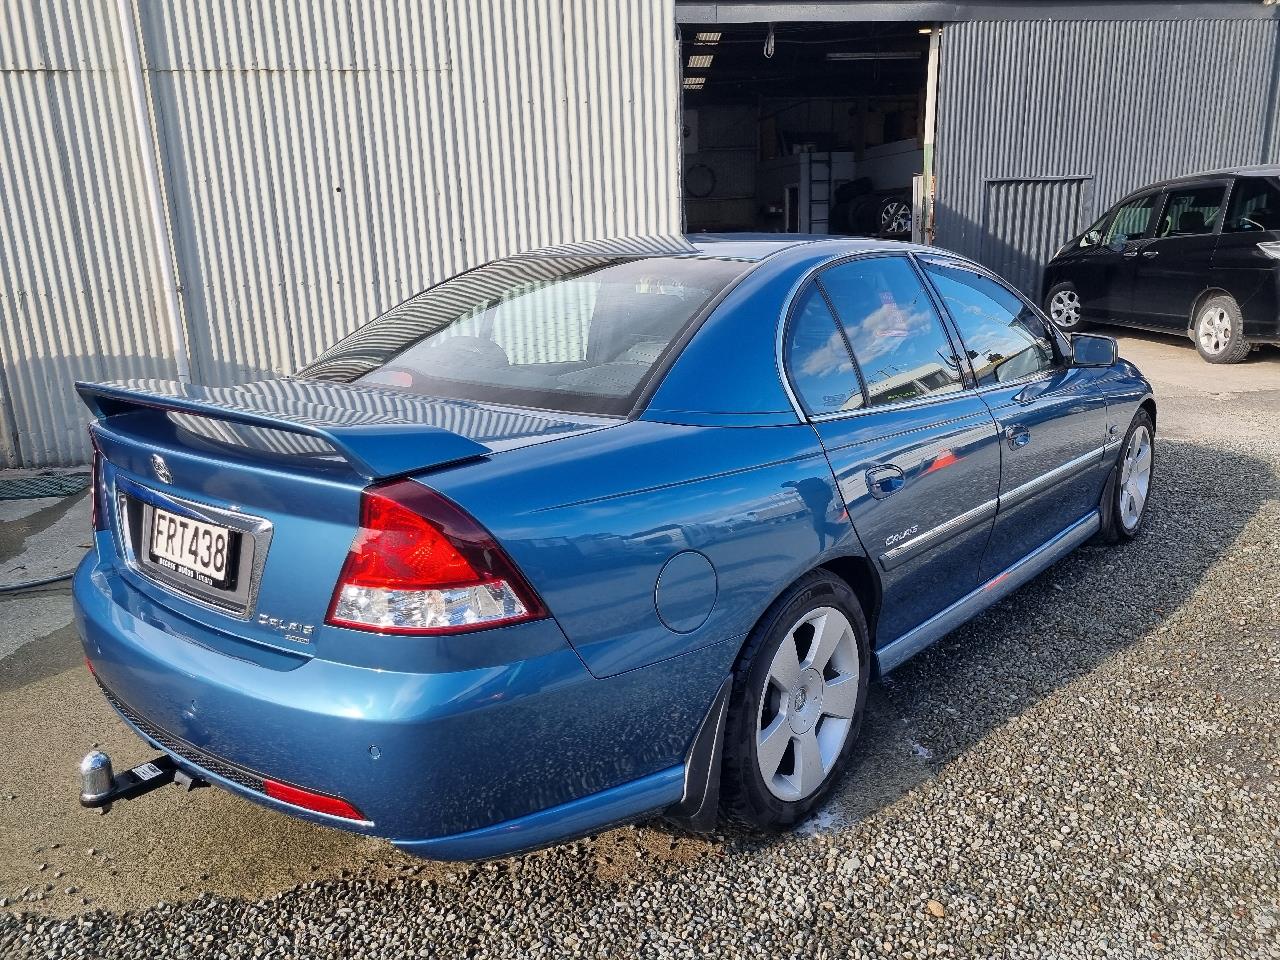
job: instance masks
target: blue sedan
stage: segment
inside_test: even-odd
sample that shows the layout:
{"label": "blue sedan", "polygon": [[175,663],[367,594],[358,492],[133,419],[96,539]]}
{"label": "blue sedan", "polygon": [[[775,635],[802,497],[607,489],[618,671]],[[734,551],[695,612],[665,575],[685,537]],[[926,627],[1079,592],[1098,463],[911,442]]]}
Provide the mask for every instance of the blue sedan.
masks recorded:
{"label": "blue sedan", "polygon": [[383,838],[425,858],[472,859],[513,853],[659,813],[705,830],[724,816],[763,830],[786,830],[804,819],[835,787],[857,738],[870,683],[1015,589],[1090,537],[1122,541],[1140,532],[1152,477],[1156,410],[1150,385],[1105,336],[1063,336],[1024,297],[980,266],[938,249],[878,241],[773,235],[641,239],[565,246],[498,260],[440,283],[353,332],[296,376],[223,389],[151,380],[78,385],[93,414],[95,545],[74,580],[78,619],[89,664],[105,698],[161,756],[114,778],[101,754],[86,759],[84,803],[101,806],[169,780],[207,781],[293,815]]}

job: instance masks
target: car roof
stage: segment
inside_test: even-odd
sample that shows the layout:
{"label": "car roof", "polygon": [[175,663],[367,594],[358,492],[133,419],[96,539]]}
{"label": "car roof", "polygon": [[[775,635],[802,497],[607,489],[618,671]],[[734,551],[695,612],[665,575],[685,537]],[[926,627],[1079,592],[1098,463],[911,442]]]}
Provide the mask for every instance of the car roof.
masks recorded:
{"label": "car roof", "polygon": [[703,257],[758,262],[786,251],[820,243],[833,248],[833,252],[901,251],[905,249],[936,250],[902,242],[863,238],[822,235],[742,232],[622,237],[564,244],[532,250],[516,255],[521,258],[575,257],[639,257],[648,256]]}

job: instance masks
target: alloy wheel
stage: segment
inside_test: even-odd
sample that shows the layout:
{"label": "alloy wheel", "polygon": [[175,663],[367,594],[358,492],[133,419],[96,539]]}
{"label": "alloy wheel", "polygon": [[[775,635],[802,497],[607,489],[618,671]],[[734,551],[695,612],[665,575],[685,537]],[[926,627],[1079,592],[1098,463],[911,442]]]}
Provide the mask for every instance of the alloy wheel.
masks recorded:
{"label": "alloy wheel", "polygon": [[1050,300],[1049,313],[1053,322],[1060,327],[1069,328],[1073,327],[1079,323],[1081,315],[1081,306],[1078,293],[1072,289],[1065,289],[1057,291]]}
{"label": "alloy wheel", "polygon": [[882,207],[880,216],[882,233],[893,235],[908,233],[911,229],[911,206],[903,201],[890,201]]}
{"label": "alloy wheel", "polygon": [[1230,345],[1232,330],[1231,318],[1225,309],[1218,305],[1212,305],[1202,312],[1197,327],[1197,336],[1204,352],[1214,355],[1220,354],[1226,351]]}
{"label": "alloy wheel", "polygon": [[1120,519],[1126,531],[1134,531],[1140,522],[1150,486],[1153,456],[1151,435],[1145,425],[1139,425],[1131,435],[1125,451],[1121,473],[1119,503]]}
{"label": "alloy wheel", "polygon": [[757,716],[756,753],[759,770],[770,793],[785,802],[801,801],[817,791],[839,758],[851,729],[859,698],[860,670],[857,636],[847,616],[834,607],[819,607],[808,612],[786,633],[770,665]]}

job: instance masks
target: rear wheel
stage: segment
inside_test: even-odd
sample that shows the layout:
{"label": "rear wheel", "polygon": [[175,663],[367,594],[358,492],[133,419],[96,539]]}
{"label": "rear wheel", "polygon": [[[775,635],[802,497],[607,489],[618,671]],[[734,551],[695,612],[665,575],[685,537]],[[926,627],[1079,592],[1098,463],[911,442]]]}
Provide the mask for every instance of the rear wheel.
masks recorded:
{"label": "rear wheel", "polygon": [[1083,321],[1081,302],[1078,291],[1072,282],[1063,282],[1053,286],[1046,297],[1045,311],[1056,326],[1065,332],[1076,332],[1085,328],[1087,324]]}
{"label": "rear wheel", "polygon": [[1209,298],[1200,308],[1195,319],[1194,334],[1197,350],[1205,361],[1216,364],[1241,362],[1248,354],[1252,345],[1244,338],[1242,317],[1238,304],[1229,294],[1219,294]]}
{"label": "rear wheel", "polygon": [[829,792],[847,761],[861,724],[869,675],[870,657],[865,620],[855,595],[842,579],[821,570],[804,577],[779,598],[752,632],[740,657],[726,725],[722,793],[725,812],[743,823],[766,830],[785,830],[802,821]]}

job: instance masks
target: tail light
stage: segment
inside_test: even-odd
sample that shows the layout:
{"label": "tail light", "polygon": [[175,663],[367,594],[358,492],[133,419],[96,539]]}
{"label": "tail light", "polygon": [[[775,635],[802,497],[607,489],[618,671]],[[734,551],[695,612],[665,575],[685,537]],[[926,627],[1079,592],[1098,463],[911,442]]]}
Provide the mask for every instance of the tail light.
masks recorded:
{"label": "tail light", "polygon": [[326,622],[335,626],[388,634],[444,634],[481,629],[546,617],[546,608],[501,548],[479,524],[450,501],[413,480],[400,480],[367,489],[362,496],[360,528],[354,539],[335,590]]}

